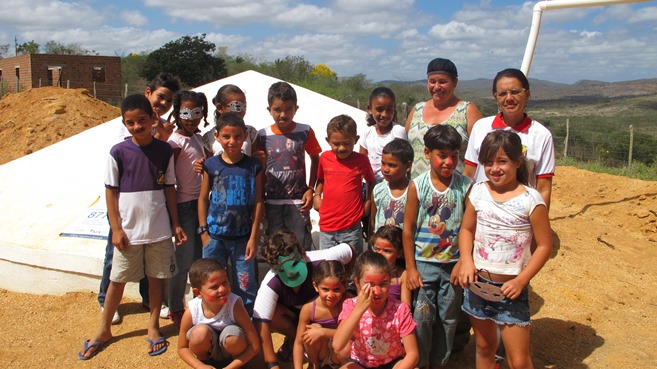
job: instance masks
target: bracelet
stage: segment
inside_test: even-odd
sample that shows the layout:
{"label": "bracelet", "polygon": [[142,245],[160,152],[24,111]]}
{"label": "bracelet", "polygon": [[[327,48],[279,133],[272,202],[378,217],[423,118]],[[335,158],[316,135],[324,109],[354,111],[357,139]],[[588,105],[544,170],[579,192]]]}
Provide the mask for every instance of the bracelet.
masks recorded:
{"label": "bracelet", "polygon": [[315,193],[314,192],[313,197],[320,197],[323,195],[320,193]]}
{"label": "bracelet", "polygon": [[278,362],[274,361],[275,362],[267,362],[266,365],[268,369],[272,369],[271,368],[279,366]]}

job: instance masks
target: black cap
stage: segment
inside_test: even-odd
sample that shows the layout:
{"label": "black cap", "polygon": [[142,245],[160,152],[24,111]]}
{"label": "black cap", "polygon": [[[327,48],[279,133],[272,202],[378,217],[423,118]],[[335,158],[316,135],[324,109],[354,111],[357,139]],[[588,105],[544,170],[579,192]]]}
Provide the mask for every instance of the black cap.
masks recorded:
{"label": "black cap", "polygon": [[452,61],[448,59],[436,58],[431,61],[428,65],[427,70],[427,76],[434,74],[448,74],[454,77],[458,77],[457,69],[455,65]]}

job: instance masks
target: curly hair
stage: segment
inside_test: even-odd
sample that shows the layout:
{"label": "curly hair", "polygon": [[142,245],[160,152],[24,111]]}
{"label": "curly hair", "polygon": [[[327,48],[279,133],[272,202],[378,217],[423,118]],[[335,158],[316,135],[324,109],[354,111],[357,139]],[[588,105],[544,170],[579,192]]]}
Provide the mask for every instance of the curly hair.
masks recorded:
{"label": "curly hair", "polygon": [[302,253],[303,251],[295,234],[287,229],[282,229],[270,236],[261,250],[261,254],[263,258],[270,266],[274,266],[278,265],[278,260],[279,256],[286,256],[292,254],[296,250]]}

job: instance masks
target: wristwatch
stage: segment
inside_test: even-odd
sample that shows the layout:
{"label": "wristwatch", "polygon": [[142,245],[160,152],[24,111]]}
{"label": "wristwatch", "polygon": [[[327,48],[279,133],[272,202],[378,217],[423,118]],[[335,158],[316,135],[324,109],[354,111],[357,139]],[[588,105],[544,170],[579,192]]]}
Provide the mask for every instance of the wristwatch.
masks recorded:
{"label": "wristwatch", "polygon": [[197,232],[196,230],[197,235],[200,235],[208,231],[208,227],[206,226],[199,226],[201,227],[197,228]]}

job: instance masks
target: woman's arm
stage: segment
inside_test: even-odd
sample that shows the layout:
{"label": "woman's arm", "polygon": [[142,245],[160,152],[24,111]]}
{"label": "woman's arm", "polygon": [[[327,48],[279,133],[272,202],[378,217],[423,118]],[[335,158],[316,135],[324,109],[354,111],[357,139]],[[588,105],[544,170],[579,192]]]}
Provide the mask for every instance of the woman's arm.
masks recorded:
{"label": "woman's arm", "polygon": [[476,121],[484,117],[480,111],[476,105],[472,103],[469,103],[466,108],[467,131],[468,136],[469,136]]}

